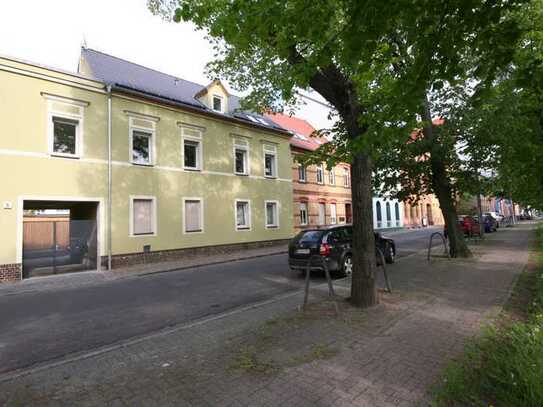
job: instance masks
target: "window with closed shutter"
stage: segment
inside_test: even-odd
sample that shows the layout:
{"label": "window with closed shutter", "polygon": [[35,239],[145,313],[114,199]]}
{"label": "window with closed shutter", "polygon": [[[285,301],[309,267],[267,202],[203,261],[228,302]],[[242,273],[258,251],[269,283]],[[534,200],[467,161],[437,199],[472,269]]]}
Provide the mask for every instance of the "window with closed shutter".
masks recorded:
{"label": "window with closed shutter", "polygon": [[153,201],[150,199],[134,199],[133,204],[133,231],[134,235],[154,234],[153,208]]}
{"label": "window with closed shutter", "polygon": [[185,200],[185,232],[198,232],[202,231],[202,206],[200,200]]}

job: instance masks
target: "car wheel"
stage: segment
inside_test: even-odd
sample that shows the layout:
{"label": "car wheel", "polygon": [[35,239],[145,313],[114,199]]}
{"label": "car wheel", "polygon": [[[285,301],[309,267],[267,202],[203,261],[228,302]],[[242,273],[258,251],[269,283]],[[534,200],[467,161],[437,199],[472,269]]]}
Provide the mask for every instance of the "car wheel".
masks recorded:
{"label": "car wheel", "polygon": [[350,255],[346,255],[343,260],[341,271],[342,276],[346,277],[352,275],[353,265],[352,256]]}
{"label": "car wheel", "polygon": [[388,244],[386,244],[384,256],[385,256],[385,262],[389,264],[391,264],[395,262],[395,253],[393,248],[392,245]]}

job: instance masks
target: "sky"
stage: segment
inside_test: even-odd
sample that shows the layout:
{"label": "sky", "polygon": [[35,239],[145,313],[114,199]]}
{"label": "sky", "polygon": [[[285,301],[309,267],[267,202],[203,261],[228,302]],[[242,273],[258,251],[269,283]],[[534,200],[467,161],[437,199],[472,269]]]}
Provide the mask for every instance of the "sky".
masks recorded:
{"label": "sky", "polygon": [[[9,56],[40,64],[75,72],[77,68],[80,49],[84,42],[91,48],[188,80],[203,84],[211,82],[204,74],[205,64],[213,59],[212,48],[205,38],[204,33],[197,31],[193,25],[188,23],[169,23],[150,13],[144,0],[37,0],[11,1],[3,0],[0,4],[0,55]],[[317,103],[309,102],[295,114],[309,121],[317,128],[326,128],[332,125],[327,119],[328,109]],[[318,94],[312,93],[312,97],[324,101]]]}

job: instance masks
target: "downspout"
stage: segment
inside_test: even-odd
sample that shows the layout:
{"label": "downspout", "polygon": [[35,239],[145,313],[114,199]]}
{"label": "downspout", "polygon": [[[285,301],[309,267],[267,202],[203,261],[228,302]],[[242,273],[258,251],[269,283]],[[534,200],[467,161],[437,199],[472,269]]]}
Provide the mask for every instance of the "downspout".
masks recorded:
{"label": "downspout", "polygon": [[107,125],[108,141],[108,196],[107,219],[107,243],[108,241],[107,253],[108,257],[107,262],[107,266],[108,270],[112,270],[112,104],[111,85],[107,85],[108,103],[108,121]]}

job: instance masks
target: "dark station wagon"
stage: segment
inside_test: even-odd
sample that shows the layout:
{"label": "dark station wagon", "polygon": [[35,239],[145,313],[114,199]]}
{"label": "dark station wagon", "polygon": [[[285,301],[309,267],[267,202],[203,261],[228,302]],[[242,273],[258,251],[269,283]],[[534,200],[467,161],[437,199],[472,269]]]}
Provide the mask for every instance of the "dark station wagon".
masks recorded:
{"label": "dark station wagon", "polygon": [[[351,225],[335,225],[316,229],[310,229],[304,230],[297,234],[289,243],[289,265],[291,270],[300,272],[306,269],[309,260],[311,259],[311,269],[323,270],[323,261],[326,261],[330,272],[344,276],[352,274],[353,263],[352,262],[352,237],[353,233]],[[376,254],[379,247],[384,256],[386,263],[393,263],[396,255],[396,249],[394,241],[375,232]],[[380,255],[376,255],[378,263]]]}

